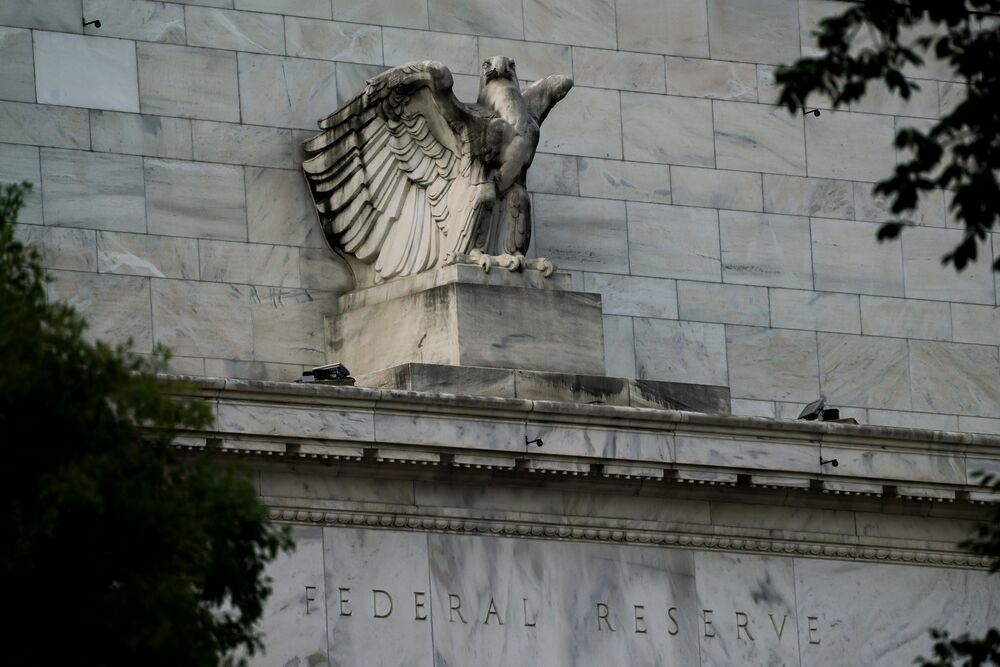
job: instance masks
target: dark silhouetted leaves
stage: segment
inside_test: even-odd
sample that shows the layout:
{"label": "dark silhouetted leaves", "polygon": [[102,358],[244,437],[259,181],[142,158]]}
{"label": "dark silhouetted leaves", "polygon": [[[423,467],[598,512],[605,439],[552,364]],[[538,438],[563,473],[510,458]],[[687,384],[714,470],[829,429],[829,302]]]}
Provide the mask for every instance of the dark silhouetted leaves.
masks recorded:
{"label": "dark silhouetted leaves", "polygon": [[[907,152],[908,161],[898,164],[895,173],[877,185],[875,192],[889,197],[896,215],[916,211],[921,193],[937,189],[951,191],[949,207],[952,215],[966,226],[967,234],[963,242],[942,258],[960,271],[977,257],[977,245],[988,242],[988,234],[1000,217],[1000,92],[998,83],[1000,55],[1000,0],[968,0],[964,3],[935,0],[870,0],[860,3],[845,3],[844,13],[821,20],[816,40],[824,55],[804,59],[776,71],[776,79],[781,88],[779,103],[794,113],[804,107],[810,95],[827,96],[835,107],[844,107],[864,96],[869,82],[879,81],[906,100],[919,85],[907,77],[908,68],[919,68],[929,56],[950,63],[965,95],[926,132],[910,128],[898,131],[896,147]],[[896,238],[901,230],[897,221],[886,224],[877,235],[880,240]],[[871,38],[872,46],[858,46],[860,34]],[[993,266],[1000,271],[1000,257]]]}
{"label": "dark silhouetted leaves", "polygon": [[263,568],[281,549],[291,547],[287,532],[269,524],[255,487],[244,472],[215,465],[202,458],[178,461],[171,441],[178,428],[208,428],[210,415],[206,402],[176,399],[152,372],[164,367],[166,353],[160,350],[148,361],[124,349],[83,340],[85,321],[67,305],[45,302],[45,276],[36,253],[15,240],[13,224],[24,197],[21,185],[0,189],[0,424],[6,471],[0,490],[0,568],[6,605],[11,610],[3,624],[5,661],[10,665],[69,664],[87,667],[178,666],[217,667],[235,650],[252,651],[261,645],[255,628],[270,587]]}

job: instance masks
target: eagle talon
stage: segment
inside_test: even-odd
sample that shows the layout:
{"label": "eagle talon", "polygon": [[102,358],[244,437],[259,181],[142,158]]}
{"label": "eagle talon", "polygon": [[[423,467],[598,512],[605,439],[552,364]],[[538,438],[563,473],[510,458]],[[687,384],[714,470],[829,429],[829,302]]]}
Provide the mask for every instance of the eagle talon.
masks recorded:
{"label": "eagle talon", "polygon": [[540,271],[545,278],[549,277],[556,269],[555,264],[550,260],[546,258],[533,258],[529,259],[525,259],[523,263],[524,268],[534,270]]}
{"label": "eagle talon", "polygon": [[496,264],[512,272],[520,271],[523,267],[523,256],[519,256],[516,254],[510,254],[506,253],[492,257],[498,263]]}
{"label": "eagle talon", "polygon": [[489,273],[492,267],[493,258],[490,256],[477,249],[475,249],[468,255],[472,262],[480,266],[484,273]]}

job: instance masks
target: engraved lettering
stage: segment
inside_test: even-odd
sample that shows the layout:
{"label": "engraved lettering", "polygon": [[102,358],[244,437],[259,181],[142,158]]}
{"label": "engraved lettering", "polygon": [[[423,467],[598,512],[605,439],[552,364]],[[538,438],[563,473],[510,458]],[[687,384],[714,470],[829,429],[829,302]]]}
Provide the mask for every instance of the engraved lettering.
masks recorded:
{"label": "engraved lettering", "polygon": [[313,595],[317,589],[313,586],[305,585],[305,611],[306,615],[311,615],[310,602],[315,601],[315,596]]}
{"label": "engraved lettering", "polygon": [[529,622],[528,619],[528,598],[522,598],[523,603],[524,621],[524,627],[536,627],[536,620]]}
{"label": "engraved lettering", "polygon": [[602,632],[601,621],[603,620],[610,632],[616,632],[609,618],[609,606],[605,603],[597,603],[598,619],[598,630]]}
{"label": "engraved lettering", "polygon": [[668,618],[671,623],[673,627],[668,629],[668,634],[673,636],[678,634],[679,630],[679,625],[673,613],[677,611],[677,607],[670,607],[667,612]]}
{"label": "engraved lettering", "polygon": [[454,594],[449,594],[449,622],[454,622],[454,616],[456,612],[459,618],[463,624],[467,624],[467,621],[464,617],[461,611],[461,600],[459,596]]}
{"label": "engraved lettering", "polygon": [[819,618],[812,616],[807,616],[808,642],[810,644],[818,645],[821,643],[819,637],[814,637],[814,633],[818,633],[819,629],[817,625]]}
{"label": "engraved lettering", "polygon": [[348,608],[349,600],[347,595],[350,591],[350,588],[339,588],[340,614],[342,616],[352,616],[352,611]]}
{"label": "engraved lettering", "polygon": [[504,623],[500,615],[493,598],[491,598],[484,622],[488,626],[491,615],[496,617],[498,622],[501,627]]}
{"label": "engraved lettering", "polygon": [[[391,615],[393,608],[393,602],[391,597],[388,592],[378,589],[373,589],[373,618],[386,618]],[[384,613],[380,613],[379,608],[379,598],[380,596],[387,602],[388,606]]]}
{"label": "engraved lettering", "polygon": [[752,641],[755,641],[748,627],[749,619],[748,615],[744,612],[736,611],[736,629],[737,639],[740,639],[740,630],[743,629],[746,633],[747,637]]}
{"label": "engraved lettering", "polygon": [[647,631],[645,624],[644,613],[644,605],[634,605],[635,621],[635,632],[641,634],[645,634]]}
{"label": "engraved lettering", "polygon": [[780,627],[778,625],[775,620],[773,613],[768,613],[773,627],[780,642],[782,636],[786,621],[787,621],[787,615],[783,615]]}
{"label": "engraved lettering", "polygon": [[704,635],[706,638],[711,637],[715,637],[716,635],[713,624],[712,619],[713,610],[703,609]]}
{"label": "engraved lettering", "polygon": [[422,621],[427,620],[428,617],[426,612],[424,598],[427,593],[421,592],[414,592],[415,612],[415,620]]}

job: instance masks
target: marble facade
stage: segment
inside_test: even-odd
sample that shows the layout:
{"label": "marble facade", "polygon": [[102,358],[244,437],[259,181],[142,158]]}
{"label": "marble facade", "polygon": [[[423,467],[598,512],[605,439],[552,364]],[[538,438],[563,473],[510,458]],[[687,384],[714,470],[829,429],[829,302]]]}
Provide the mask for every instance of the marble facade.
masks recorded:
{"label": "marble facade", "polygon": [[[409,59],[437,58],[452,68],[459,98],[475,96],[481,60],[500,52],[516,60],[524,84],[552,72],[572,76],[577,85],[548,118],[528,181],[536,224],[531,254],[553,257],[576,291],[601,293],[608,372],[633,379],[730,385],[734,409],[781,417],[824,392],[865,424],[935,424],[1000,433],[994,407],[1000,388],[991,359],[997,355],[998,282],[987,269],[998,243],[961,276],[938,265],[938,254],[960,237],[943,192],[926,197],[902,242],[876,244],[874,234],[889,212],[870,185],[890,172],[898,157],[890,142],[896,128],[929,122],[951,109],[961,88],[938,63],[913,73],[921,89],[907,104],[878,89],[849,109],[796,119],[777,109],[773,70],[778,63],[818,52],[810,31],[835,8],[823,0],[552,0],[455,3],[451,0],[194,0],[159,2],[119,0],[7,0],[0,9],[0,180],[37,183],[21,216],[22,237],[38,244],[49,269],[90,274],[60,290],[93,317],[134,320],[139,298],[119,302],[117,275],[144,279],[146,310],[153,312],[141,342],[178,344],[176,321],[154,314],[185,311],[183,299],[223,305],[210,324],[186,327],[190,339],[175,351],[174,370],[290,381],[324,358],[323,325],[353,281],[349,267],[327,247],[300,176],[301,145],[317,119],[356,94],[366,79]],[[859,363],[822,364],[833,334],[865,335],[883,342],[867,349],[906,348],[899,398],[843,388],[864,385],[871,376]],[[768,347],[767,367],[804,375],[782,392],[767,386],[768,373],[754,373],[743,326],[775,330],[774,340],[797,340],[801,345]],[[933,359],[982,360],[960,365],[974,376],[953,399],[933,395],[955,377]],[[696,353],[678,361],[663,345],[684,344],[697,337]],[[95,328],[120,343],[135,329],[101,325]],[[286,347],[274,320],[304,333]],[[82,26],[82,17],[101,17],[102,27]],[[225,340],[229,320],[239,323],[231,343]],[[263,327],[252,321],[255,312],[269,316]],[[226,289],[239,298],[218,299]]]}
{"label": "marble facade", "polygon": [[[956,546],[1000,499],[975,483],[974,472],[999,469],[1000,421],[1000,282],[986,268],[1000,251],[998,234],[978,265],[960,276],[940,267],[936,258],[960,236],[942,192],[926,197],[901,242],[877,244],[873,237],[889,210],[870,188],[896,165],[893,132],[947,113],[962,89],[939,64],[915,73],[922,89],[907,105],[879,90],[850,109],[802,118],[776,109],[775,65],[817,50],[810,31],[838,2],[802,0],[5,0],[0,3],[0,182],[35,182],[16,229],[53,274],[49,297],[69,302],[91,320],[88,336],[132,344],[143,355],[164,343],[174,351],[172,371],[195,377],[190,392],[211,404],[215,422],[205,431],[182,433],[178,447],[249,465],[272,520],[291,526],[297,549],[271,564],[274,589],[261,626],[267,650],[251,662],[263,666],[404,665],[899,665],[930,649],[929,627],[978,632],[999,616],[1000,580]],[[550,278],[458,267],[356,291],[351,267],[327,245],[299,169],[314,122],[357,94],[366,79],[407,60],[440,59],[454,72],[457,96],[471,102],[483,58],[510,55],[525,83],[551,73],[573,76],[577,85],[548,118],[528,180],[535,225],[530,255],[551,257],[561,269]],[[356,388],[298,384],[302,371],[336,359],[359,375]],[[795,422],[800,408],[821,393],[862,425]]]}
{"label": "marble facade", "polygon": [[182,434],[180,446],[250,463],[272,520],[291,525],[298,547],[269,566],[275,587],[261,624],[266,650],[250,664],[513,665],[675,664],[680,665],[898,665],[929,652],[931,626],[958,633],[984,631],[999,611],[1000,579],[986,572],[984,559],[963,553],[955,545],[998,499],[975,487],[972,471],[1000,469],[1000,440],[993,437],[892,428],[799,422],[522,398],[477,397],[384,389],[202,379],[193,391],[212,402],[215,421],[208,431]]}
{"label": "marble facade", "polygon": [[263,626],[265,633],[278,639],[254,664],[281,665],[298,659],[312,664],[447,665],[608,665],[821,665],[825,667],[907,664],[930,649],[930,635],[911,632],[913,627],[940,627],[958,631],[985,628],[999,610],[996,600],[1000,585],[984,572],[944,572],[913,565],[886,565],[601,544],[340,527],[298,527],[299,551],[272,567],[283,576]]}

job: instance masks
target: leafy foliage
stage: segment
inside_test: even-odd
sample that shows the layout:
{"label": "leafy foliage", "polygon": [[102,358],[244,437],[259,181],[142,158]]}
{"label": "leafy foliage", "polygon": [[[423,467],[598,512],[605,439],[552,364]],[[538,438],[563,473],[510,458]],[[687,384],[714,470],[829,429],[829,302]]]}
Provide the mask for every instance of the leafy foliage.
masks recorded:
{"label": "leafy foliage", "polygon": [[920,658],[916,661],[919,667],[952,667],[958,665],[962,667],[978,667],[990,665],[1000,665],[1000,632],[995,628],[988,631],[983,638],[971,638],[967,633],[957,638],[951,638],[947,632],[932,629],[931,635],[937,640],[933,649],[934,655],[933,659]]}
{"label": "leafy foliage", "polygon": [[85,321],[67,305],[45,302],[45,275],[36,253],[15,240],[13,225],[28,183],[0,190],[0,420],[7,474],[0,488],[0,573],[10,614],[4,624],[6,656],[9,664],[68,663],[87,666],[180,665],[215,667],[237,649],[251,653],[261,644],[254,629],[270,587],[263,567],[291,543],[286,531],[272,527],[245,473],[215,465],[202,458],[179,462],[170,441],[178,428],[206,428],[210,414],[204,402],[177,399],[153,373],[163,368],[168,355],[161,349],[148,361],[125,348],[84,341]]}
{"label": "leafy foliage", "polygon": [[[905,74],[917,70],[929,56],[947,62],[964,83],[964,96],[926,131],[905,127],[896,134],[895,147],[907,152],[909,159],[897,165],[894,174],[875,185],[875,193],[890,198],[893,213],[901,217],[880,227],[878,240],[896,238],[907,223],[903,215],[916,210],[921,193],[937,189],[951,190],[951,211],[965,224],[964,240],[941,260],[960,271],[977,258],[979,243],[989,243],[989,232],[1000,217],[1000,187],[996,178],[1000,169],[1000,68],[995,67],[1000,57],[1000,0],[965,0],[959,3],[936,0],[869,0],[844,3],[844,12],[821,21],[816,37],[822,55],[779,68],[775,77],[781,88],[779,102],[793,112],[803,109],[811,94],[826,96],[836,109],[863,98],[870,82],[880,82],[906,100],[920,85]],[[995,627],[979,638],[965,634],[955,638],[945,631],[933,630],[933,657],[916,660],[921,667],[1000,665],[1000,632]],[[960,547],[989,559],[992,573],[1000,571],[1000,509],[991,522],[980,525],[973,536],[961,543]],[[1000,479],[986,478],[984,483],[1000,491]],[[1000,257],[992,267],[1000,271]]]}
{"label": "leafy foliage", "polygon": [[[802,59],[776,72],[776,80],[782,87],[779,103],[794,111],[802,108],[811,94],[826,95],[837,108],[864,97],[868,83],[878,80],[905,99],[920,86],[904,73],[925,64],[925,57],[935,57],[948,63],[966,85],[960,101],[927,131],[907,127],[896,134],[896,147],[908,151],[909,161],[898,164],[893,175],[875,186],[875,192],[890,198],[894,215],[901,216],[917,208],[919,193],[939,188],[953,190],[950,207],[966,227],[963,241],[942,259],[960,271],[977,258],[979,242],[989,243],[989,232],[1000,216],[1000,187],[996,178],[1000,163],[1000,67],[1000,17],[989,15],[1000,11],[1000,0],[965,0],[961,2],[934,0],[871,0],[846,4],[844,13],[824,19],[816,35],[823,56]],[[902,217],[880,227],[879,240],[895,238],[907,222]],[[1000,257],[992,268],[1000,271]],[[862,40],[871,45],[858,46]]]}

